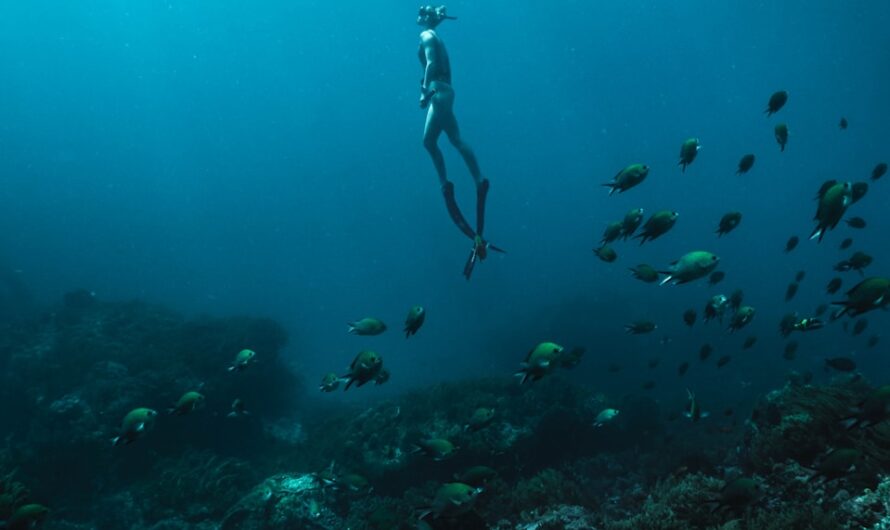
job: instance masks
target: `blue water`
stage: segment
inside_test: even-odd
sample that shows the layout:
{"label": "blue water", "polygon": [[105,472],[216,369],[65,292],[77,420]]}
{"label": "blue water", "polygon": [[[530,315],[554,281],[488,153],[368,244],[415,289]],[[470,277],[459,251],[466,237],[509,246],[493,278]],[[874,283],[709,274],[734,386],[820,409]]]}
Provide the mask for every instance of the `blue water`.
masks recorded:
{"label": "blue water", "polygon": [[[821,245],[808,241],[818,188],[825,179],[866,180],[876,162],[889,159],[890,4],[879,2],[553,2],[452,2],[448,12],[460,18],[439,28],[452,60],[459,124],[491,183],[486,235],[509,252],[480,264],[469,283],[459,274],[470,245],[446,215],[433,168],[420,142],[425,113],[419,109],[416,6],[406,2],[34,1],[0,4],[0,158],[2,162],[0,266],[32,292],[34,309],[50,304],[71,288],[84,287],[109,300],[139,298],[191,313],[267,315],[283,323],[291,335],[287,358],[309,380],[345,367],[360,348],[380,350],[394,377],[386,386],[354,393],[379,396],[438,381],[511,374],[531,345],[543,340],[588,347],[587,358],[572,376],[611,391],[636,391],[646,378],[659,381],[655,395],[683,402],[686,385],[766,388],[780,384],[790,364],[782,360],[776,322],[789,309],[806,313],[822,302],[833,264],[858,248],[875,256],[871,274],[888,274],[886,182],[880,180],[850,213],[869,220],[865,232],[839,226]],[[635,207],[680,211],[675,230],[649,245],[617,244],[618,262],[603,264],[590,253],[605,225]],[[742,337],[729,337],[715,325],[689,332],[679,317],[688,306],[700,311],[709,296],[738,287],[759,313],[749,329],[762,339],[754,351],[740,353]],[[645,261],[659,268],[694,248],[715,251],[728,278],[719,286],[654,287],[631,279],[626,268]],[[864,351],[865,339],[887,323],[886,314],[876,314],[867,333],[853,340],[837,327],[803,338],[795,368],[821,371],[822,357],[854,353],[862,369],[878,378],[890,336],[876,350]],[[735,358],[723,371],[694,369],[678,384],[674,370],[705,341]],[[653,168],[642,186],[613,198],[599,185],[635,161]],[[441,141],[462,208],[472,220],[473,184],[462,162],[443,137]],[[346,335],[346,321],[374,315],[388,322],[391,332],[372,339]],[[427,306],[428,324],[408,342],[398,332],[409,305]],[[704,149],[684,174],[676,164],[680,144],[688,136],[700,137]],[[720,240],[713,234],[720,216],[731,209],[744,213],[740,228]],[[642,317],[661,325],[651,337],[625,337],[621,326]],[[786,108],[769,120],[763,113],[770,93],[782,89],[791,94]],[[808,271],[796,300],[784,304],[785,287],[798,269]],[[791,127],[789,146],[780,154],[771,129],[781,120]],[[750,151],[758,160],[748,176],[735,176],[737,160]],[[781,251],[792,233],[804,239],[790,256]],[[660,355],[662,363],[654,373],[644,373],[643,360]],[[856,242],[849,252],[837,251],[841,239],[852,235]],[[626,366],[617,377],[604,372],[613,360]],[[837,129],[841,115],[850,120],[847,132]],[[845,273],[848,288],[858,275]]]}

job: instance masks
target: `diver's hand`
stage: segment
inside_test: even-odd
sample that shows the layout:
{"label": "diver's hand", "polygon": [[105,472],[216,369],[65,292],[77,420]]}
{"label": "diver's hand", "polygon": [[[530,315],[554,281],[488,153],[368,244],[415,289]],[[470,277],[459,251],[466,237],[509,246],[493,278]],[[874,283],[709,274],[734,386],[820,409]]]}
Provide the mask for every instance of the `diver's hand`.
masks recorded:
{"label": "diver's hand", "polygon": [[427,91],[422,89],[422,91],[419,104],[421,109],[425,109],[430,105],[432,98],[436,92],[435,90],[431,90]]}

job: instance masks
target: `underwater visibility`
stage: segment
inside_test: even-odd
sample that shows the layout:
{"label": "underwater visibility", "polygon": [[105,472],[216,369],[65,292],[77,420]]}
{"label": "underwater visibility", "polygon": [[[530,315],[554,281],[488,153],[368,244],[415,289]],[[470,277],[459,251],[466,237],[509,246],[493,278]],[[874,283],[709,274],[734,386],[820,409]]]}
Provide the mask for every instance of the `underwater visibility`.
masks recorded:
{"label": "underwater visibility", "polygon": [[877,1],[593,2],[464,1],[418,6],[403,2],[32,0],[0,5],[2,221],[0,247],[0,530],[582,530],[890,529],[890,234],[888,161],[890,157],[890,3]]}

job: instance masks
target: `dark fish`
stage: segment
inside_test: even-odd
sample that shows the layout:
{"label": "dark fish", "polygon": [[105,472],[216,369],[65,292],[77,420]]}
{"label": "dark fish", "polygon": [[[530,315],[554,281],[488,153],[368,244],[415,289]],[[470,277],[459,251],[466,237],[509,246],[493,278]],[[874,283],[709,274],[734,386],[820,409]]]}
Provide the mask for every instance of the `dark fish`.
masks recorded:
{"label": "dark fish", "polygon": [[731,356],[729,355],[725,355],[721,357],[720,357],[717,362],[715,367],[720,368],[728,364],[731,360]]}
{"label": "dark fish", "polygon": [[888,165],[887,163],[881,162],[876,165],[873,169],[871,177],[872,180],[875,181],[879,179],[887,173]]}
{"label": "dark fish", "polygon": [[826,358],[825,363],[826,367],[831,368],[838,371],[845,372],[853,372],[856,368],[856,363],[851,359],[847,357],[838,357],[834,358]]}
{"label": "dark fish", "polygon": [[642,388],[646,390],[650,390],[655,388],[657,383],[653,380],[651,380],[644,383],[643,382]]}
{"label": "dark fish", "polygon": [[686,325],[690,327],[694,326],[697,318],[697,312],[693,309],[689,309],[684,312],[683,316],[683,320]]}
{"label": "dark fish", "polygon": [[655,358],[651,359],[648,361],[648,365],[649,369],[653,369],[657,367],[658,366],[660,362],[660,358]]}
{"label": "dark fish", "polygon": [[841,243],[839,248],[842,250],[846,250],[847,249],[851,246],[853,242],[853,238],[845,238]]}
{"label": "dark fish", "polygon": [[816,308],[815,313],[816,318],[825,314],[828,308],[828,304],[821,304]]}
{"label": "dark fish", "polygon": [[732,212],[729,212],[724,215],[719,222],[716,232],[719,238],[720,237],[734,230],[739,225],[742,218],[742,213],[735,211]]}
{"label": "dark fish", "polygon": [[839,124],[839,128],[842,130],[846,130],[848,126],[848,122],[846,118],[842,117],[840,120]]}
{"label": "dark fish", "polygon": [[873,257],[864,252],[856,251],[848,260],[844,260],[837,263],[834,268],[835,271],[846,272],[846,271],[855,270],[864,275],[864,269],[870,265],[873,261]]}
{"label": "dark fish", "polygon": [[785,91],[778,91],[773,93],[769,99],[767,109],[766,107],[765,113],[769,116],[777,112],[786,104],[788,97],[788,93]]}
{"label": "dark fish", "polygon": [[859,318],[856,322],[851,333],[855,336],[857,336],[861,334],[867,329],[868,325],[868,320],[864,318]]}
{"label": "dark fish", "polygon": [[866,228],[867,224],[865,220],[861,217],[853,217],[846,220],[847,225],[855,229],[862,229]]}
{"label": "dark fish", "polygon": [[616,252],[610,247],[605,245],[599,248],[593,249],[594,254],[600,259],[605,262],[610,263],[615,261],[618,257]]}
{"label": "dark fish", "polygon": [[852,203],[855,203],[862,199],[867,193],[869,189],[869,186],[867,182],[857,182],[852,185]]}
{"label": "dark fish", "polygon": [[685,375],[690,365],[688,362],[682,362],[678,367],[678,375],[681,376]]}
{"label": "dark fish", "polygon": [[724,416],[728,416],[726,417],[733,416],[734,412],[732,408],[728,408],[724,410]]}
{"label": "dark fish", "polygon": [[755,160],[755,154],[746,154],[739,160],[738,166],[737,175],[745,174],[753,167]]}
{"label": "dark fish", "polygon": [[603,236],[601,240],[601,245],[606,245],[613,242],[619,238],[622,234],[623,228],[623,222],[618,221],[616,222],[612,222],[607,225],[604,231]]}
{"label": "dark fish", "polygon": [[623,368],[620,364],[616,363],[610,363],[607,368],[610,373],[616,373],[622,370]]}
{"label": "dark fish", "polygon": [[868,339],[867,344],[868,347],[871,348],[875,347],[879,342],[880,340],[879,336],[875,335],[873,335]]}
{"label": "dark fish", "polygon": [[837,292],[841,288],[842,284],[842,279],[837,277],[830,280],[826,287],[827,294],[833,294]]}
{"label": "dark fish", "polygon": [[699,353],[699,357],[701,361],[706,361],[713,352],[713,347],[708,344],[704,344],[700,349]]}
{"label": "dark fish", "polygon": [[798,321],[798,314],[793,312],[784,315],[781,320],[779,326],[780,332],[783,337],[787,337],[792,332],[793,332]]}
{"label": "dark fish", "polygon": [[721,271],[715,271],[710,275],[709,280],[709,285],[716,285],[722,281],[725,277],[725,272]]}
{"label": "dark fish", "polygon": [[787,286],[785,297],[785,301],[787,302],[793,299],[797,292],[800,285],[796,283],[792,283]]}
{"label": "dark fish", "polygon": [[791,236],[787,242],[786,243],[785,252],[788,253],[795,249],[798,246],[799,242],[799,237],[797,236]]}
{"label": "dark fish", "polygon": [[780,123],[775,126],[774,131],[775,136],[776,140],[780,147],[780,149],[783,153],[787,143],[789,134],[788,128],[785,123]]}
{"label": "dark fish", "polygon": [[729,305],[734,311],[738,311],[741,306],[744,299],[744,295],[742,289],[737,289],[729,296]]}
{"label": "dark fish", "polygon": [[806,275],[805,271],[801,270],[796,273],[795,277],[795,281],[799,283],[800,282],[804,279]]}
{"label": "dark fish", "polygon": [[752,335],[748,337],[747,337],[743,344],[743,349],[749,349],[755,345],[757,341],[757,337],[753,335]]}
{"label": "dark fish", "polygon": [[796,356],[799,344],[795,341],[791,341],[786,344],[784,351],[783,356],[786,360],[793,360]]}
{"label": "dark fish", "polygon": [[656,329],[657,329],[657,325],[653,322],[649,321],[638,321],[624,326],[626,334],[645,334],[650,333]]}

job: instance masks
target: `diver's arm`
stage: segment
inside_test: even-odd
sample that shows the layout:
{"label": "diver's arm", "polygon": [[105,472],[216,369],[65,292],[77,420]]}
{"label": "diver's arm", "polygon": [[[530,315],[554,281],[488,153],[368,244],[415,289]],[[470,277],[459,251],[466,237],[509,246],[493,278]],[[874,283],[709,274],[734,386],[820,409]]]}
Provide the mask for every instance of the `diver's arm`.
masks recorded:
{"label": "diver's arm", "polygon": [[421,35],[421,45],[423,49],[425,58],[425,63],[424,76],[421,85],[422,96],[427,97],[431,96],[430,85],[432,81],[431,77],[431,73],[435,71],[436,49],[435,51],[436,41],[435,35],[428,31],[424,31]]}

